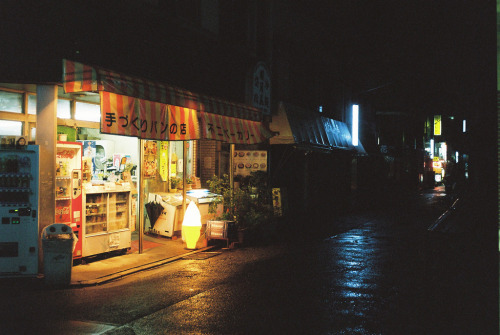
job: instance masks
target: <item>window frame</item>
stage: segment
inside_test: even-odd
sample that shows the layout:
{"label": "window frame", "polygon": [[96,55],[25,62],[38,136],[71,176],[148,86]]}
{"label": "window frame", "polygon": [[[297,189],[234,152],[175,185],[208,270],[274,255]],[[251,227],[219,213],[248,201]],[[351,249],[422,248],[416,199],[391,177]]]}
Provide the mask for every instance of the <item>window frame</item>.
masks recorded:
{"label": "window frame", "polygon": [[[36,140],[31,137],[32,129],[37,127],[37,114],[29,114],[28,107],[28,96],[32,95],[36,97],[36,93],[13,89],[5,87],[0,87],[0,91],[22,94],[23,96],[22,113],[9,112],[5,111],[0,111],[0,120],[22,122],[22,136],[30,139],[30,141]],[[83,103],[100,105],[97,103],[81,100],[74,97],[70,98],[62,97],[58,97],[58,99],[66,100],[70,100],[70,118],[67,119],[57,118],[57,125],[79,128],[89,128],[100,129],[100,122],[77,120],[75,118],[75,114],[76,102]]]}

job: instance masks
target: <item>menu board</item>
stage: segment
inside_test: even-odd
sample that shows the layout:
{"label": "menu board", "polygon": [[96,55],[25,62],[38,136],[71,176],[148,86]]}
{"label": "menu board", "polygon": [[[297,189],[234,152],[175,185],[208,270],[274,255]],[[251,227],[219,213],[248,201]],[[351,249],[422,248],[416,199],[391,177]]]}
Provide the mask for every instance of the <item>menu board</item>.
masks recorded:
{"label": "menu board", "polygon": [[248,176],[251,172],[258,171],[262,171],[267,172],[267,151],[247,150],[234,150],[234,171],[235,175]]}

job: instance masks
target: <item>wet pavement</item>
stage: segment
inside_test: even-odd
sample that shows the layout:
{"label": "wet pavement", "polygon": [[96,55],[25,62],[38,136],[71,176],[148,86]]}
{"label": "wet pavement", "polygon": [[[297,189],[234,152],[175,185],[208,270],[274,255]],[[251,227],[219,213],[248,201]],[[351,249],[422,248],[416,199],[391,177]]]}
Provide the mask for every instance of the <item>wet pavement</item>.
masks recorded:
{"label": "wet pavement", "polygon": [[118,256],[112,254],[107,257],[96,257],[94,259],[78,262],[81,263],[72,267],[71,280],[70,286],[75,287],[83,286],[98,285],[156,267],[164,265],[177,260],[183,257],[212,249],[214,246],[207,247],[201,235],[196,250],[188,249],[181,239],[174,239],[153,235],[144,235],[143,250],[142,254],[138,252],[138,235],[135,231],[132,235],[132,245],[136,247],[131,249],[127,254]]}
{"label": "wet pavement", "polygon": [[[291,229],[274,243],[207,252],[205,256],[182,257],[167,265],[140,272],[100,286],[51,291],[10,287],[0,285],[0,292],[8,297],[0,302],[4,316],[16,320],[14,330],[25,330],[22,320],[33,320],[48,334],[57,334],[55,327],[71,334],[85,334],[74,327],[102,327],[107,334],[398,334],[498,334],[498,250],[491,257],[489,244],[471,229],[458,229],[453,234],[427,230],[450,203],[440,188],[417,195],[399,196],[390,201],[391,206],[373,211],[329,218],[331,224],[319,234],[297,234]],[[450,217],[463,227],[471,227],[470,214]],[[52,313],[57,316],[54,327],[43,317]]]}
{"label": "wet pavement", "polygon": [[[326,237],[297,235],[292,230],[285,244],[271,247],[245,248],[231,254],[221,254],[219,266],[234,266],[241,262],[242,268],[210,290],[202,290],[190,298],[127,324],[121,329],[140,334],[168,333],[185,334],[197,333],[210,334],[412,334],[498,334],[498,301],[497,260],[489,254],[488,247],[481,251],[480,242],[468,234],[432,232],[427,229],[451,203],[440,188],[426,191],[417,196],[398,197],[390,207],[360,215],[350,215],[333,219],[335,234]],[[445,224],[467,227],[469,223],[454,221]],[[198,263],[196,267],[201,276],[208,268]],[[256,258],[255,262],[247,262],[252,257]]]}

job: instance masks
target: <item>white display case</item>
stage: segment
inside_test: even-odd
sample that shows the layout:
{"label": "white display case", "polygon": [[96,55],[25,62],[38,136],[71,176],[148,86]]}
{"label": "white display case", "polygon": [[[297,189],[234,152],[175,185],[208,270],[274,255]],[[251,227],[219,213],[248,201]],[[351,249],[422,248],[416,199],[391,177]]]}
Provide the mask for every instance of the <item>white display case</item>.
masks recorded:
{"label": "white display case", "polygon": [[114,251],[121,250],[125,251],[131,247],[131,196],[130,191],[118,186],[115,190],[105,190],[104,187],[92,187],[85,189],[84,198],[84,205],[85,211],[82,235],[83,235],[83,257]]}

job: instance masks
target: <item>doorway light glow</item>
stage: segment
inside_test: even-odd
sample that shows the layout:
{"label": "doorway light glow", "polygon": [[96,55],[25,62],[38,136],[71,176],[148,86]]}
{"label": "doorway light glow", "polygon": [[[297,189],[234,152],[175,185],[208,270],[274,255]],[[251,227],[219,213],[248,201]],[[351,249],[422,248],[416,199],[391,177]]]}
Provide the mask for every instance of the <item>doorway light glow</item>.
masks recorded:
{"label": "doorway light glow", "polygon": [[444,142],[442,142],[440,146],[440,150],[441,156],[446,162],[447,159],[447,144]]}
{"label": "doorway light glow", "polygon": [[355,104],[355,105],[352,106],[352,142],[353,146],[358,146],[359,142],[358,136],[359,122],[359,106]]}
{"label": "doorway light glow", "polygon": [[464,118],[463,123],[463,130],[462,128],[464,134],[466,131],[466,121]]}

